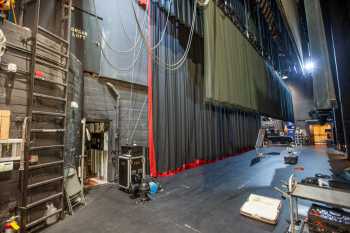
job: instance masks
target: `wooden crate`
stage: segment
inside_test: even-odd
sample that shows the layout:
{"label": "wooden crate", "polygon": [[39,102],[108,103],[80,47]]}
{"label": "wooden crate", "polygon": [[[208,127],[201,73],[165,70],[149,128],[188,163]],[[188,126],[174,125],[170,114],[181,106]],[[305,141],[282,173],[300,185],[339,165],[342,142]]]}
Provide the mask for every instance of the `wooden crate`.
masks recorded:
{"label": "wooden crate", "polygon": [[7,139],[9,138],[10,124],[10,118],[11,114],[9,110],[0,110],[0,139]]}

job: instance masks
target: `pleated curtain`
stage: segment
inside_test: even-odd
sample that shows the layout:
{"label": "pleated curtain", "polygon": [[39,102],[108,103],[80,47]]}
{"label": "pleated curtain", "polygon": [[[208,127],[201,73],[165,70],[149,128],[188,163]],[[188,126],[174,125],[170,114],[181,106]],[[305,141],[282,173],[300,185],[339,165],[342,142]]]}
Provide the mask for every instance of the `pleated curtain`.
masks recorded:
{"label": "pleated curtain", "polygon": [[215,1],[210,1],[209,6],[204,11],[204,43],[205,63],[204,68],[205,72],[205,96],[207,100],[217,104],[236,107],[240,109],[262,113],[266,115],[287,121],[293,121],[293,109],[291,99],[291,94],[279,76],[264,60],[244,36],[242,33],[215,3]]}
{"label": "pleated curtain", "polygon": [[[153,65],[153,119],[156,163],[158,174],[166,174],[178,171],[182,169],[217,160],[243,151],[254,146],[260,125],[260,115],[256,112],[250,112],[230,106],[231,107],[222,106],[207,102],[205,96],[204,63],[204,45],[202,37],[197,34],[194,37],[189,55],[184,65],[175,71],[168,70],[155,61]],[[159,48],[153,51],[153,55],[167,63],[175,63],[184,53],[188,38],[189,28],[173,17],[169,22],[163,39]],[[153,43],[157,44],[160,39],[165,26],[167,13],[160,8],[158,4],[152,4],[152,21]],[[249,84],[245,83],[245,88],[249,88]],[[235,98],[235,93],[231,93],[232,97]],[[253,100],[245,100],[249,103]]]}

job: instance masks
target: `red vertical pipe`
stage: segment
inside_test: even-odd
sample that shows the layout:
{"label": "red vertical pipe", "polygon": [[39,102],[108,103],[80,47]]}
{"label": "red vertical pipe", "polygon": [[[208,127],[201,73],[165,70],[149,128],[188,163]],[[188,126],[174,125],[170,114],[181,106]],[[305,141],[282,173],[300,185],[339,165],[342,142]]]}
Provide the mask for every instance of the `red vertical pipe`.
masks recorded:
{"label": "red vertical pipe", "polygon": [[152,24],[151,13],[151,0],[147,0],[148,8],[148,50],[147,56],[148,66],[148,138],[149,154],[150,170],[150,174],[152,177],[156,177],[157,173],[155,155],[153,128],[153,78],[152,63],[153,65],[152,58],[152,29],[151,22]]}

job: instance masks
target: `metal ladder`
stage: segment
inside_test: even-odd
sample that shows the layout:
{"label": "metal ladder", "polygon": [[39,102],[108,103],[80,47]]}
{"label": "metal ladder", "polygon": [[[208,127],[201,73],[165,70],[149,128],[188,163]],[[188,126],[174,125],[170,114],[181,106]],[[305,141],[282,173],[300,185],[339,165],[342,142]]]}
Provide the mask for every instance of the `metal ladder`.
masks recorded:
{"label": "metal ladder", "polygon": [[[63,186],[64,176],[64,158],[66,123],[67,93],[70,43],[70,26],[71,18],[72,0],[61,0],[60,35],[55,34],[39,25],[40,13],[40,0],[35,0],[35,10],[34,25],[32,29],[32,50],[30,68],[30,78],[28,84],[28,108],[27,113],[29,121],[27,126],[24,159],[24,167],[21,173],[21,215],[20,224],[22,233],[33,231],[46,225],[48,219],[55,219],[63,216],[64,204],[63,200],[64,196]],[[53,204],[54,208],[48,211],[46,205]],[[52,42],[52,46],[45,43],[45,38]],[[46,73],[39,70],[41,69],[46,70]],[[56,46],[61,49],[52,48]]]}
{"label": "metal ladder", "polygon": [[262,150],[260,150],[264,147],[263,142],[264,144],[264,140],[266,133],[266,129],[262,128],[260,128],[258,133],[258,137],[257,138],[255,147],[257,155],[259,156],[263,155]]}

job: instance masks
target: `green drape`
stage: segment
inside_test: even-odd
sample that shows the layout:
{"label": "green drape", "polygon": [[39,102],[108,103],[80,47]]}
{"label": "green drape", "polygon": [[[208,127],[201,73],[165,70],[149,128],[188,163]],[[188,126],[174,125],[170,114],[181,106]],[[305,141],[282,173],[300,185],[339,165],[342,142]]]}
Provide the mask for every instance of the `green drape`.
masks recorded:
{"label": "green drape", "polygon": [[216,103],[234,106],[246,110],[256,111],[270,116],[286,120],[293,121],[293,112],[290,92],[277,75],[269,66],[265,64],[264,60],[244,37],[243,35],[227,16],[225,16],[221,9],[217,6],[215,1],[210,1],[209,6],[204,11],[204,28],[205,72],[205,95],[208,100]]}

